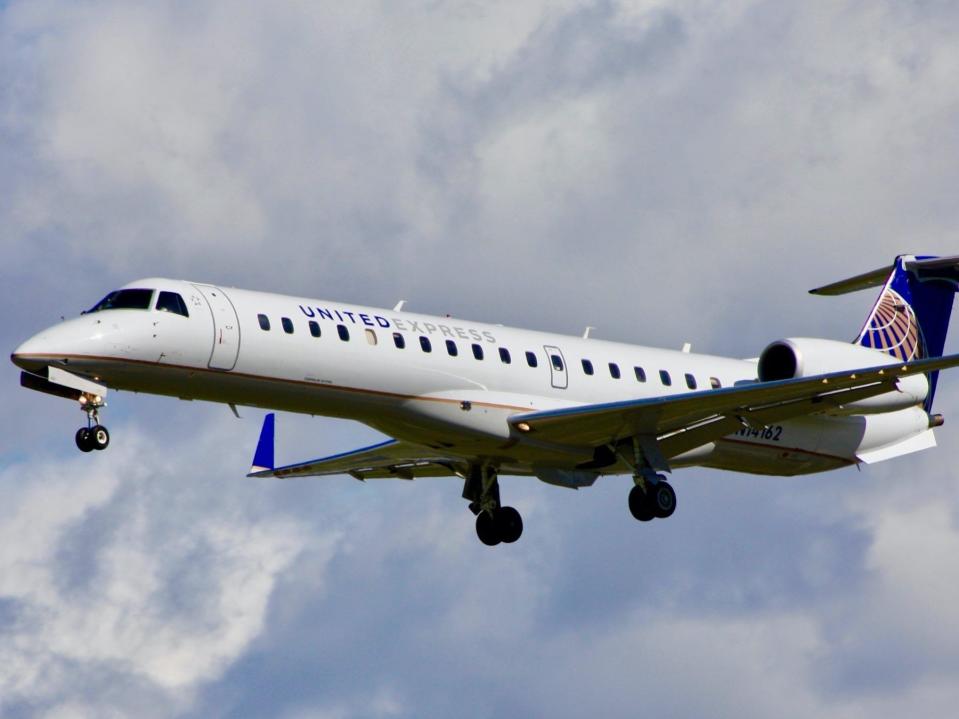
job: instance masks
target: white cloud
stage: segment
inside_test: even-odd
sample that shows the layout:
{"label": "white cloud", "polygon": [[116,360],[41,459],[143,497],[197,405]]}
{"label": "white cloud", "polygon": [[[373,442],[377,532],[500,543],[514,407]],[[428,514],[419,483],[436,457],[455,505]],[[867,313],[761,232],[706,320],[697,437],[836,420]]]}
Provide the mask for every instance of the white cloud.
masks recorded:
{"label": "white cloud", "polygon": [[146,690],[181,702],[201,683],[216,679],[260,635],[276,580],[307,547],[322,556],[328,542],[292,519],[279,516],[257,518],[252,509],[209,482],[197,489],[189,468],[195,461],[188,457],[164,458],[156,444],[126,431],[123,446],[111,447],[109,455],[31,466],[29,482],[23,483],[26,466],[8,466],[0,478],[6,515],[1,525],[3,551],[0,555],[0,596],[16,617],[2,632],[0,694],[5,704],[25,701],[70,714],[70,701],[60,705],[62,694],[79,700],[82,686],[72,675],[92,669],[146,684]]}

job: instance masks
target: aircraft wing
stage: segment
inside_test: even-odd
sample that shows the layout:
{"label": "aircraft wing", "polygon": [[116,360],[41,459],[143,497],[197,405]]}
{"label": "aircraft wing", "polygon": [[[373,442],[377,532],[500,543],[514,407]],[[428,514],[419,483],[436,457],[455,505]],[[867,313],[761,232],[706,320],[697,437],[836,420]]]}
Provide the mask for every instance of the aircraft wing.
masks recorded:
{"label": "aircraft wing", "polygon": [[568,445],[598,446],[635,436],[655,437],[664,456],[670,457],[732,433],[744,426],[760,427],[795,417],[820,413],[834,407],[895,390],[898,379],[905,376],[959,366],[959,354],[904,363],[850,370],[788,380],[751,383],[734,387],[650,398],[596,404],[513,415],[509,421],[520,433],[542,441]]}
{"label": "aircraft wing", "polygon": [[463,461],[436,454],[434,449],[398,440],[390,440],[363,448],[322,458],[274,468],[275,414],[266,415],[251,469],[247,477],[270,478],[294,478],[348,474],[359,480],[387,478],[413,479],[423,477],[453,476],[457,474],[454,463]]}

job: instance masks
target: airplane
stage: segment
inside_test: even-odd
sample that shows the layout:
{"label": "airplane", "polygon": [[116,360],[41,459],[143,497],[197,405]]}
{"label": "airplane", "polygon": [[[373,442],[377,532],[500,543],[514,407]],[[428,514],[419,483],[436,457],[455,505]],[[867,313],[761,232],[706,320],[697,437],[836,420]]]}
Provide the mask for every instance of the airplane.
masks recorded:
{"label": "airplane", "polygon": [[827,297],[881,286],[878,298],[853,342],[816,338],[790,338],[773,341],[755,359],[735,359],[598,340],[554,334],[405,311],[402,302],[390,310],[163,278],[140,279],[111,292],[84,314],[39,332],[12,352],[24,387],[77,401],[88,419],[74,437],[81,451],[105,450],[111,436],[100,420],[109,388],[228,404],[238,417],[237,405],[358,420],[391,437],[375,445],[309,461],[276,467],[274,459],[275,413],[265,415],[249,477],[291,478],[348,474],[359,480],[383,478],[460,477],[479,540],[489,546],[517,541],[524,530],[520,512],[500,501],[499,475],[533,476],[548,484],[574,489],[589,487],[601,476],[627,474],[635,479],[628,495],[629,512],[641,523],[672,516],[677,496],[666,475],[681,467],[700,466],[751,474],[791,476],[878,462],[932,447],[943,416],[931,412],[940,370],[959,365],[959,355],[942,355],[959,274],[959,257],[899,255],[893,264],[810,291]]}

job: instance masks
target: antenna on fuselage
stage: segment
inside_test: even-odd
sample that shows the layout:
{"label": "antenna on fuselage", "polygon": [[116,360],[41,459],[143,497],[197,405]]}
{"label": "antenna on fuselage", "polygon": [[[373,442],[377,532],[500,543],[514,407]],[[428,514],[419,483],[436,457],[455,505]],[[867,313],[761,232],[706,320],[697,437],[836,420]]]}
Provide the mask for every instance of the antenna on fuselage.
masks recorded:
{"label": "antenna on fuselage", "polygon": [[583,334],[583,339],[588,339],[591,331],[592,330],[596,329],[595,327],[591,326],[587,326]]}
{"label": "antenna on fuselage", "polygon": [[394,306],[393,310],[394,312],[398,312],[402,311],[405,304],[407,300],[403,299],[405,300],[401,300]]}

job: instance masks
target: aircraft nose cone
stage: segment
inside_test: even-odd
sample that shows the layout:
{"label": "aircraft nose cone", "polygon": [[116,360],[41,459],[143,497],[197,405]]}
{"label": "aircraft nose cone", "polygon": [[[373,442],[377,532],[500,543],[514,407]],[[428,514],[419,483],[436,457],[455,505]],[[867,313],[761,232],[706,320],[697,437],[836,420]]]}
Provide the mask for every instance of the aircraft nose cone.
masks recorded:
{"label": "aircraft nose cone", "polygon": [[49,354],[49,348],[48,344],[41,334],[33,337],[24,342],[15,349],[11,356],[11,361],[20,368],[29,372],[37,372],[47,365],[48,361],[43,356]]}

